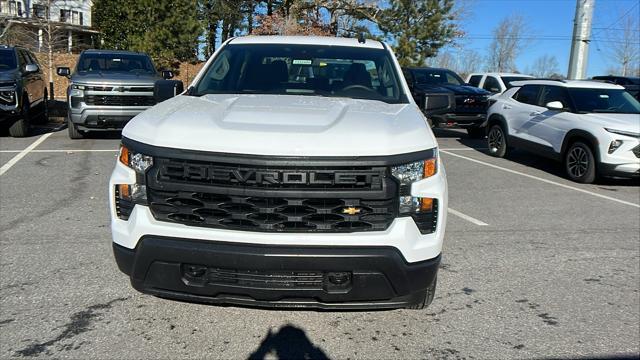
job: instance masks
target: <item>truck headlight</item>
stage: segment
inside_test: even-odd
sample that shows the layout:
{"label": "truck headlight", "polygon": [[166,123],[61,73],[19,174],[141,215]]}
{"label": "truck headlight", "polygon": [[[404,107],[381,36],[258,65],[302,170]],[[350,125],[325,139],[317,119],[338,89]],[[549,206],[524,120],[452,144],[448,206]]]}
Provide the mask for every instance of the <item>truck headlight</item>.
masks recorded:
{"label": "truck headlight", "polygon": [[153,165],[153,157],[129,150],[126,146],[121,145],[118,161],[136,172],[136,183],[132,184],[115,184],[115,194],[116,212],[118,217],[123,220],[128,220],[135,204],[147,205],[147,194],[145,174],[148,169]]}
{"label": "truck headlight", "polygon": [[420,197],[415,197],[411,195],[411,187],[413,183],[429,177],[434,176],[437,172],[437,149],[433,158],[391,167],[391,173],[398,181],[400,185],[399,212],[401,216],[411,216],[422,234],[431,233],[435,231],[437,216],[437,200],[432,198]]}
{"label": "truck headlight", "polygon": [[16,97],[15,96],[16,92],[14,88],[9,90],[4,90],[0,91],[0,98],[3,102],[11,104],[15,102]]}

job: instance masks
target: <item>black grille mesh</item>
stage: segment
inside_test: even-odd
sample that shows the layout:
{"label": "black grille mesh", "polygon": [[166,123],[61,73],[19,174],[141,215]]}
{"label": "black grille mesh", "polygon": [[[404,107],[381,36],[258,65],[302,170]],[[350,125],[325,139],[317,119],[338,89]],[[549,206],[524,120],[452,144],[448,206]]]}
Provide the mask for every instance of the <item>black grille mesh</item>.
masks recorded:
{"label": "black grille mesh", "polygon": [[133,95],[129,96],[121,95],[88,95],[83,99],[87,105],[106,106],[150,106],[155,105],[155,100],[153,96],[147,96]]}
{"label": "black grille mesh", "polygon": [[378,200],[366,200],[354,198],[303,198],[231,196],[212,193],[180,191],[167,191],[148,188],[148,194],[151,211],[157,220],[180,223],[189,225],[241,230],[281,232],[344,232],[385,230],[392,223],[398,207],[397,198]]}

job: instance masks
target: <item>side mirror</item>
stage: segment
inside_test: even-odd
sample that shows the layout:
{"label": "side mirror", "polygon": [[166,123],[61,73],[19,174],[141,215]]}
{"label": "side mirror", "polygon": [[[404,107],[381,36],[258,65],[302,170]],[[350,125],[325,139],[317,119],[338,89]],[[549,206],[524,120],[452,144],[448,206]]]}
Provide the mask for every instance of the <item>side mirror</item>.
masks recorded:
{"label": "side mirror", "polygon": [[174,75],[173,71],[169,70],[162,70],[162,75],[163,79],[168,80],[173,78],[174,76]]}
{"label": "side mirror", "polygon": [[159,103],[166,100],[176,96],[184,91],[184,86],[182,81],[176,80],[157,80],[154,85],[154,96],[156,103]]}
{"label": "side mirror", "polygon": [[27,74],[35,73],[39,71],[39,68],[37,64],[26,64],[24,68],[24,73]]}
{"label": "side mirror", "polygon": [[562,102],[558,101],[553,101],[551,102],[550,102],[545,105],[548,109],[560,111],[564,109],[564,106]]}
{"label": "side mirror", "polygon": [[69,67],[58,67],[56,70],[57,75],[60,76],[68,77],[71,75],[71,71]]}

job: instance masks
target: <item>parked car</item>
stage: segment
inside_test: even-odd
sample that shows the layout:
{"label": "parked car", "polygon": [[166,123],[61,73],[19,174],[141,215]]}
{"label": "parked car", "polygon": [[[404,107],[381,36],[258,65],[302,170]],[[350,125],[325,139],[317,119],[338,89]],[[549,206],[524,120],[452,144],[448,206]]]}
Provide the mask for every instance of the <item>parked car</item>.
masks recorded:
{"label": "parked car", "polygon": [[485,130],[481,125],[486,121],[486,114],[490,92],[466,84],[456,73],[448,69],[434,68],[403,68],[404,77],[409,85],[413,97],[418,104],[424,106],[427,95],[448,94],[454,98],[455,105],[444,113],[437,113],[429,116],[433,126],[444,126],[451,127],[455,126],[465,128],[471,137],[477,138],[485,136]]}
{"label": "parked car", "polygon": [[40,66],[34,54],[25,48],[4,45],[0,45],[0,122],[2,126],[8,126],[10,135],[14,137],[22,137],[27,136],[32,122],[45,122],[48,118],[48,96],[47,85],[44,80]]}
{"label": "parked car", "polygon": [[595,76],[592,78],[593,80],[610,82],[615,84],[623,86],[628,92],[638,100],[640,100],[640,77],[634,77],[618,76],[608,75],[606,76]]}
{"label": "parked car", "polygon": [[500,94],[512,87],[513,87],[512,82],[533,79],[534,77],[529,75],[513,73],[472,73],[467,76],[467,83],[472,86],[484,89],[494,94]]}
{"label": "parked car", "polygon": [[[129,275],[133,287],[144,293],[191,301],[273,307],[351,309],[380,308],[424,308],[433,300],[447,214],[447,181],[434,136],[410,93],[397,61],[389,47],[378,41],[328,37],[249,36],[229,39],[204,66],[185,93],[165,101],[140,114],[124,127],[120,154],[109,183],[111,224],[114,254],[120,270]],[[173,96],[160,82],[155,91]]]}
{"label": "parked car", "polygon": [[503,157],[510,148],[521,148],[530,150],[538,154],[563,162],[568,177],[575,182],[592,183],[597,176],[640,177],[640,103],[620,86],[606,83],[590,81],[565,81],[533,80],[513,83],[514,87],[500,96],[490,108],[488,114],[488,150],[490,155]]}
{"label": "parked car", "polygon": [[73,73],[68,67],[57,67],[57,75],[68,77],[70,81],[67,91],[68,109],[68,131],[70,139],[78,139],[84,137],[86,131],[119,130],[133,117],[152,106],[156,103],[153,90],[155,82],[164,78],[169,80],[174,74],[170,71],[157,72],[148,54],[125,51],[107,50],[86,50],[81,53]]}

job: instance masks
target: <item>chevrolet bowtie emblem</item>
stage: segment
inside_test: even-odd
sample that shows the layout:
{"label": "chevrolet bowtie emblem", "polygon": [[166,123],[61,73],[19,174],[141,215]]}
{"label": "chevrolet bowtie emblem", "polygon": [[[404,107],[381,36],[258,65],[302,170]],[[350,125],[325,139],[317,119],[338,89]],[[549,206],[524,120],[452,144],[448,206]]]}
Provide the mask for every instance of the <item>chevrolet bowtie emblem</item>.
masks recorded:
{"label": "chevrolet bowtie emblem", "polygon": [[344,208],[342,211],[343,214],[353,215],[358,214],[362,211],[361,210],[360,208],[352,207],[346,207],[348,208]]}

